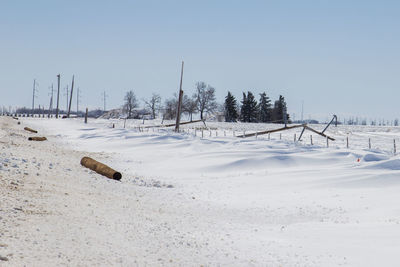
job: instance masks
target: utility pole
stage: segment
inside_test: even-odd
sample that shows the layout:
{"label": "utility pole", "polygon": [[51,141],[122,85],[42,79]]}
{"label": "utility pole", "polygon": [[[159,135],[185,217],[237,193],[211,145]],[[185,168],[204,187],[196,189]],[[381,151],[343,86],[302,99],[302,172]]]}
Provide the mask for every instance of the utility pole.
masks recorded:
{"label": "utility pole", "polygon": [[302,102],[302,106],[301,117],[301,121],[303,124],[303,119],[304,105],[304,100]]}
{"label": "utility pole", "polygon": [[57,75],[58,81],[58,85],[57,100],[57,105],[56,114],[56,118],[58,118],[59,108],[59,101],[60,85],[60,74]]}
{"label": "utility pole", "polygon": [[73,74],[72,81],[70,96],[69,106],[68,109],[67,118],[69,118],[70,114],[71,107],[72,101],[73,92],[74,82],[74,76]]}
{"label": "utility pole", "polygon": [[180,84],[179,95],[177,111],[176,117],[175,132],[179,132],[180,117],[181,113],[181,107],[183,95],[182,85],[183,79],[183,75],[184,63],[182,60],[181,73]]}
{"label": "utility pole", "polygon": [[48,117],[50,117],[50,115],[53,109],[53,94],[54,96],[53,92],[54,94],[53,82],[51,86],[51,87],[48,88],[52,90],[51,91],[48,95],[50,96],[50,102],[48,112]]}
{"label": "utility pole", "polygon": [[36,89],[36,81],[34,78],[33,89],[32,104],[32,115],[34,112],[34,98],[35,100],[37,90]]}

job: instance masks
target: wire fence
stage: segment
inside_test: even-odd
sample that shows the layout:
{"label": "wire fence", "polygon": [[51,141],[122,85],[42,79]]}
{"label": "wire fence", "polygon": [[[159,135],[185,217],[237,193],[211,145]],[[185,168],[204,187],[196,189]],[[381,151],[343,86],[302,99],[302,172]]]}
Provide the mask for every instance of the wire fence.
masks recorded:
{"label": "wire fence", "polygon": [[[205,139],[230,139],[252,141],[278,141],[299,146],[309,146],[321,148],[358,150],[365,150],[373,152],[379,152],[391,154],[397,154],[397,145],[400,141],[400,127],[396,126],[374,126],[346,125],[330,126],[326,133],[336,141],[332,141],[306,130],[299,141],[302,128],[294,129],[267,134],[260,135],[256,134],[251,137],[238,137],[246,134],[275,129],[283,127],[283,124],[275,124],[253,123],[254,124],[240,123],[210,122],[205,123],[199,122],[198,123],[183,125],[180,128],[180,134],[185,134],[196,138]],[[105,119],[97,120],[91,119],[92,123],[105,125],[110,128],[129,129],[139,133],[153,133],[176,134],[173,127],[154,127],[155,125],[160,126],[160,121],[133,120],[117,119]],[[37,115],[29,118],[44,118],[48,119],[48,115]],[[321,132],[325,125],[313,125],[313,126]],[[28,117],[28,114],[18,114],[18,117]],[[173,121],[164,121],[165,124],[173,123]],[[83,118],[76,118],[82,121]],[[50,117],[50,119],[55,119],[55,117]],[[11,117],[16,114],[10,114]]]}

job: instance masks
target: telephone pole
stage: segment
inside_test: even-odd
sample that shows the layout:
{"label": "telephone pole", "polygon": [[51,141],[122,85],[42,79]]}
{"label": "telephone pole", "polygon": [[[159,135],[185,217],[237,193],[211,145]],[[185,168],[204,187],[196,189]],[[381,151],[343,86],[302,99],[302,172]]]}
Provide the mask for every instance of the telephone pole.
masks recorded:
{"label": "telephone pole", "polygon": [[181,113],[181,107],[183,95],[182,85],[183,79],[183,73],[184,63],[182,60],[181,73],[180,84],[179,95],[177,111],[176,118],[175,132],[179,132],[180,117]]}
{"label": "telephone pole", "polygon": [[37,89],[36,88],[36,81],[34,78],[33,89],[32,104],[32,115],[34,112],[34,100],[36,96]]}
{"label": "telephone pole", "polygon": [[74,82],[74,76],[73,74],[72,81],[70,96],[69,106],[68,109],[67,118],[69,118],[70,114],[71,107],[72,101],[73,92]]}
{"label": "telephone pole", "polygon": [[56,114],[56,118],[58,118],[59,108],[59,101],[60,85],[60,74],[57,75],[58,81],[58,86],[57,99],[57,103]]}

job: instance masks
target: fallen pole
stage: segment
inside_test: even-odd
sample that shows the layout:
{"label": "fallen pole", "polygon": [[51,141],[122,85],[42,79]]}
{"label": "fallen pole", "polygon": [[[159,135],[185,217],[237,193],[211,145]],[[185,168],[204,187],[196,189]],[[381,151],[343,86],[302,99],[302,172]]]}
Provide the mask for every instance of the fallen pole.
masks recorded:
{"label": "fallen pole", "polygon": [[29,137],[28,140],[31,141],[44,141],[48,139],[45,137]]}
{"label": "fallen pole", "polygon": [[120,180],[122,177],[121,173],[116,171],[113,169],[104,164],[97,161],[89,157],[83,157],[81,160],[81,165],[94,171],[98,173],[111,179],[118,180]]}
{"label": "fallen pole", "polygon": [[33,133],[37,133],[37,131],[30,128],[29,127],[25,127],[24,130],[29,131]]}
{"label": "fallen pole", "polygon": [[309,130],[315,133],[327,138],[332,141],[335,141],[335,139],[331,137],[324,134],[325,133],[319,132],[317,131],[312,128],[309,127],[305,125],[304,127],[308,130]]}
{"label": "fallen pole", "polygon": [[280,131],[293,129],[296,128],[302,127],[306,127],[306,124],[301,124],[303,125],[297,125],[289,126],[281,128],[270,130],[264,131],[253,133],[245,134],[237,136],[236,137],[244,138],[246,137],[250,137],[258,135],[268,134]]}
{"label": "fallen pole", "polygon": [[[143,128],[152,128],[165,127],[169,127],[176,126],[176,123],[172,123],[174,124],[159,125],[147,126]],[[179,125],[183,125],[192,123],[203,122],[205,126],[205,120],[193,120],[195,121],[184,122],[180,122]]]}

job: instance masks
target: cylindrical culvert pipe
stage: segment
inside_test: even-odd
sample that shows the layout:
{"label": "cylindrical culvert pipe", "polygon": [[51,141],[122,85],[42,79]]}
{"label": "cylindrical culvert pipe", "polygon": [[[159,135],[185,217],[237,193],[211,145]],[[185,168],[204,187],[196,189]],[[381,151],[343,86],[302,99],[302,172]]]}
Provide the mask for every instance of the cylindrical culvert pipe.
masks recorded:
{"label": "cylindrical culvert pipe", "polygon": [[28,140],[31,141],[44,141],[48,139],[45,137],[29,137]]}
{"label": "cylindrical culvert pipe", "polygon": [[98,173],[111,179],[118,180],[120,180],[122,177],[121,173],[116,171],[108,166],[93,159],[89,157],[83,157],[81,160],[81,165],[90,169]]}
{"label": "cylindrical culvert pipe", "polygon": [[29,131],[35,133],[37,133],[37,131],[32,129],[28,127],[25,127],[24,130]]}

